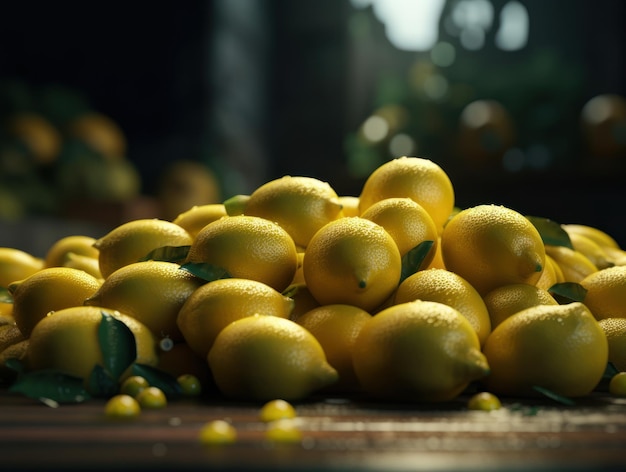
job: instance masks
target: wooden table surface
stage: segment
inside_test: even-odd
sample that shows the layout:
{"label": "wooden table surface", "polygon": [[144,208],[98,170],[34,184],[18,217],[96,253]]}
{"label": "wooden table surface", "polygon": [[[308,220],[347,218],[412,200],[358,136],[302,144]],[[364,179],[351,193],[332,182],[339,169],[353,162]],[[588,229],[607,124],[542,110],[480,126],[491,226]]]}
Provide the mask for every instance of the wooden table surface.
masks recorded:
{"label": "wooden table surface", "polygon": [[[121,469],[190,471],[194,470],[305,471],[571,471],[626,470],[626,400],[598,393],[568,406],[546,399],[503,399],[503,409],[490,412],[467,410],[465,396],[444,404],[399,405],[344,398],[322,398],[294,404],[304,440],[296,444],[272,444],[264,437],[266,425],[259,420],[260,405],[213,400],[175,400],[162,410],[144,410],[138,418],[130,421],[114,421],[103,417],[104,401],[96,400],[53,408],[34,400],[0,391],[0,471],[27,470],[83,471]],[[238,442],[225,446],[204,446],[198,440],[199,429],[213,419],[228,419],[238,430]]]}

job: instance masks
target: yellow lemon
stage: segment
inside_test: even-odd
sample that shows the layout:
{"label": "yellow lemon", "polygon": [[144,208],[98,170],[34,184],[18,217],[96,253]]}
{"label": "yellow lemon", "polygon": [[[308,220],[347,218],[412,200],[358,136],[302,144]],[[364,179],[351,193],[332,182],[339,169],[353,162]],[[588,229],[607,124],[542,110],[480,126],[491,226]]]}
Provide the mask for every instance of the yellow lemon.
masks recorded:
{"label": "yellow lemon", "polygon": [[100,113],[92,112],[88,112],[82,114],[70,122],[68,127],[70,136],[81,141],[94,151],[104,158],[117,160],[125,157],[127,146],[126,138],[118,123],[110,117]]}
{"label": "yellow lemon", "polygon": [[297,251],[297,264],[296,271],[290,285],[305,284],[303,272],[303,267],[304,251]]}
{"label": "yellow lemon", "polygon": [[483,298],[491,320],[492,330],[507,318],[516,313],[530,307],[540,305],[557,305],[558,303],[547,290],[528,284],[510,284],[495,289],[487,293]]}
{"label": "yellow lemon", "polygon": [[144,261],[127,265],[117,270],[107,277],[97,291],[91,295],[84,301],[84,305],[102,306],[119,311],[136,319],[149,328],[157,339],[168,337],[175,341],[182,340],[182,335],[177,325],[178,312],[186,301],[196,289],[202,285],[204,281],[181,269],[179,265],[174,263],[161,261]]}
{"label": "yellow lemon", "polygon": [[401,257],[395,241],[383,227],[369,220],[359,217],[344,217],[329,223],[319,230],[310,241],[305,253],[303,263],[303,272],[307,287],[316,300],[321,304],[347,304],[357,306],[367,311],[373,310],[390,296],[397,286],[400,278],[401,268]]}
{"label": "yellow lemon", "polygon": [[626,372],[626,318],[605,318],[599,321],[599,325],[603,330],[607,338],[608,344],[608,359],[620,372]]}
{"label": "yellow lemon", "polygon": [[8,287],[10,283],[24,279],[38,271],[44,267],[44,261],[24,251],[18,249],[5,247],[0,247],[0,287]]}
{"label": "yellow lemon", "polygon": [[96,239],[90,236],[78,235],[71,235],[60,239],[54,242],[49,248],[45,256],[45,263],[46,267],[57,267],[64,266],[66,262],[68,253],[84,256],[97,259],[99,255],[98,249],[94,247]]}
{"label": "yellow lemon", "polygon": [[[101,307],[89,306],[76,306],[57,311],[48,315],[38,323],[31,335],[27,353],[27,366],[31,370],[53,369],[83,379],[88,379],[91,372],[96,364],[103,366],[103,359],[98,336],[98,329],[103,318],[103,311],[123,322],[134,335],[137,349],[136,363],[156,366],[158,362],[155,340],[150,330],[144,325],[130,316]],[[128,375],[128,370],[123,376]]]}
{"label": "yellow lemon", "polygon": [[362,327],[372,316],[367,312],[355,306],[338,304],[324,305],[313,309],[298,318],[297,323],[307,329],[318,340],[326,355],[328,362],[339,374],[338,382],[328,387],[334,391],[353,391],[359,388],[358,380],[354,371],[352,359],[352,350],[357,337]]}
{"label": "yellow lemon", "polygon": [[14,282],[9,285],[9,290],[13,297],[13,316],[18,327],[25,336],[29,337],[35,325],[50,312],[83,304],[84,300],[94,294],[102,283],[90,274],[78,269],[62,267],[53,267],[40,270],[23,280]]}
{"label": "yellow lemon", "polygon": [[180,226],[184,229],[194,238],[201,229],[208,224],[227,215],[224,204],[218,203],[195,206],[180,214],[172,222]]}
{"label": "yellow lemon", "polygon": [[626,266],[626,251],[624,250],[605,246],[603,249],[612,265],[622,266]]}
{"label": "yellow lemon", "polygon": [[457,274],[443,269],[429,269],[419,271],[405,279],[399,286],[395,294],[394,303],[398,304],[416,300],[422,300],[443,303],[456,309],[466,318],[477,333],[481,346],[491,331],[491,323],[488,311],[481,296],[471,284]]}
{"label": "yellow lemon", "polygon": [[311,333],[293,321],[273,316],[255,315],[236,320],[223,329],[217,337],[208,355],[208,362],[219,390],[227,397],[259,401],[267,401],[279,398],[288,401],[303,399],[338,380],[338,372],[329,365],[322,347]]}
{"label": "yellow lemon", "polygon": [[222,218],[207,225],[199,232],[190,248],[186,262],[210,264],[224,269],[231,277],[252,279],[262,282],[279,291],[284,290],[292,281],[297,268],[297,252],[293,239],[281,226],[263,218],[243,215]]}
{"label": "yellow lemon", "polygon": [[62,266],[77,269],[82,270],[93,276],[98,279],[102,279],[103,278],[99,268],[99,259],[70,252],[65,255],[65,260]]}
{"label": "yellow lemon", "polygon": [[602,230],[598,228],[586,225],[578,224],[562,224],[561,227],[572,237],[573,234],[579,234],[591,239],[602,248],[608,247],[610,248],[619,249],[620,247],[614,238]]}
{"label": "yellow lemon", "polygon": [[626,266],[616,266],[597,271],[589,275],[579,282],[587,291],[583,301],[593,314],[599,320],[605,318],[626,318]]}
{"label": "yellow lemon", "polygon": [[573,231],[569,236],[574,249],[584,255],[599,269],[607,268],[613,265],[613,264],[609,255],[602,247],[589,237]]}
{"label": "yellow lemon", "polygon": [[340,203],[342,207],[342,216],[359,216],[359,197],[355,196],[347,195],[340,195],[338,198]]}
{"label": "yellow lemon", "polygon": [[549,255],[560,268],[565,282],[571,282],[578,283],[587,276],[599,270],[583,253],[565,246],[561,246],[545,245],[546,254]]}
{"label": "yellow lemon", "polygon": [[499,286],[514,283],[527,283],[533,285],[538,281],[544,268],[545,258],[544,244],[538,231],[529,220],[515,210],[497,205],[480,205],[460,211],[445,226],[441,240],[443,260],[447,269],[459,274],[474,286],[482,295]]}
{"label": "yellow lemon", "polygon": [[424,241],[432,241],[433,245],[422,263],[425,268],[433,259],[439,243],[439,236],[437,227],[428,213],[421,205],[409,198],[388,198],[374,203],[362,213],[361,217],[372,221],[383,227],[392,237],[398,246],[401,257]]}
{"label": "yellow lemon", "polygon": [[440,166],[429,159],[404,156],[384,163],[372,172],[367,178],[361,191],[359,209],[361,214],[368,208],[376,202],[387,198],[400,197],[411,198],[423,207],[429,214],[439,230],[443,227],[454,208],[454,189],[448,176]]}
{"label": "yellow lemon", "polygon": [[483,350],[491,368],[491,374],[484,380],[488,390],[497,394],[522,396],[536,394],[535,387],[539,387],[567,397],[578,397],[587,395],[596,387],[603,375],[608,359],[608,344],[604,332],[589,310],[582,303],[575,302],[565,305],[540,305],[528,308],[507,318],[493,330],[486,342]]}
{"label": "yellow lemon", "polygon": [[284,176],[284,177],[267,182],[256,189],[250,196],[245,207],[245,214],[264,218],[277,223],[287,231],[298,246],[305,247],[315,232],[327,223],[336,219],[341,215],[342,206],[334,189],[327,183],[311,177],[297,176]]}
{"label": "yellow lemon", "polygon": [[426,268],[429,269],[433,268],[438,269],[446,269],[442,254],[441,245],[441,237],[438,237],[437,243],[434,247],[435,251],[433,257],[431,261]]}
{"label": "yellow lemon", "polygon": [[157,219],[140,219],[121,224],[99,239],[93,244],[99,251],[99,263],[101,274],[105,278],[121,267],[139,261],[155,249],[166,246],[190,246],[193,238],[180,226],[171,222]]}
{"label": "yellow lemon", "polygon": [[178,313],[177,322],[185,340],[193,351],[204,360],[219,332],[232,322],[238,319],[256,314],[267,315],[288,318],[294,306],[293,300],[283,295],[271,287],[261,282],[249,279],[229,278],[217,280],[207,283],[196,290],[187,300]]}
{"label": "yellow lemon", "polygon": [[24,335],[21,332],[17,326],[13,324],[8,324],[0,326],[0,352],[2,351],[11,345],[16,343],[25,339]]}
{"label": "yellow lemon", "polygon": [[418,300],[392,306],[375,315],[362,326],[353,348],[354,368],[363,390],[374,396],[385,399],[398,399],[412,401],[447,401],[456,397],[473,381],[484,377],[490,370],[481,350],[477,334],[465,317],[457,310],[442,303]]}
{"label": "yellow lemon", "polygon": [[560,267],[547,253],[545,257],[544,270],[535,285],[539,288],[546,290],[550,289],[554,285],[558,283],[562,283],[566,281],[565,280],[563,273]]}

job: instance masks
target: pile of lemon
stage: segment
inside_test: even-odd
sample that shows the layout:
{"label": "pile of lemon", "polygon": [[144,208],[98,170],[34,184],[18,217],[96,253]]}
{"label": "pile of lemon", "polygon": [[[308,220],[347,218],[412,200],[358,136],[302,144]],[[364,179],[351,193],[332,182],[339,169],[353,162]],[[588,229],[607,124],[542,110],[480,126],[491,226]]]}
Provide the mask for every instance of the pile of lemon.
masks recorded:
{"label": "pile of lemon", "polygon": [[[175,376],[192,374],[227,398],[255,401],[304,399],[314,395],[358,394],[389,401],[449,401],[472,387],[499,395],[526,396],[549,392],[565,397],[585,397],[597,388],[610,364],[618,371],[626,370],[626,252],[604,231],[580,224],[558,224],[566,245],[545,237],[531,218],[503,206],[488,204],[458,210],[451,181],[439,165],[422,157],[402,157],[384,163],[368,177],[359,196],[338,195],[330,184],[311,177],[287,176],[267,182],[248,195],[239,195],[219,204],[192,207],[171,221],[149,219],[126,222],[99,239],[76,235],[56,241],[42,260],[14,248],[0,248],[0,286],[8,288],[0,306],[0,376],[11,379],[8,359],[18,359],[28,372],[55,371],[86,380],[96,365],[106,364],[98,335],[103,310],[128,326],[136,339],[136,361]],[[554,288],[564,287],[581,295],[568,301],[556,296]]]}

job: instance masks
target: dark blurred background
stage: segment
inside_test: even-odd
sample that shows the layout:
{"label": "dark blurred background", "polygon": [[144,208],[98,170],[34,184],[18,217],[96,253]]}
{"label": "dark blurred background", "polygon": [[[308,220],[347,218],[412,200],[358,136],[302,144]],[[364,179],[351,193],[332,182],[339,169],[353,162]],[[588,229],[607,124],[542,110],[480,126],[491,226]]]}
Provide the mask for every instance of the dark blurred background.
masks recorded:
{"label": "dark blurred background", "polygon": [[36,251],[59,234],[77,231],[96,234],[127,220],[142,217],[171,218],[191,204],[218,202],[285,174],[313,176],[329,182],[339,194],[357,195],[368,173],[387,160],[403,155],[428,157],[441,165],[454,182],[458,207],[492,202],[564,223],[598,225],[626,246],[623,212],[626,201],[626,2],[613,0],[188,0],[184,2],[56,2],[24,0],[0,6],[0,245]]}

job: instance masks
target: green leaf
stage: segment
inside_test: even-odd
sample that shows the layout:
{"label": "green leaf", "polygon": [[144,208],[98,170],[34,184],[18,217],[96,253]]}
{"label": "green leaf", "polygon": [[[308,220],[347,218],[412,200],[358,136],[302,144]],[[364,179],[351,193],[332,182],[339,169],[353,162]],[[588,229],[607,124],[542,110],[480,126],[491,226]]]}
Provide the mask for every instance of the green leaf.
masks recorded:
{"label": "green leaf", "polygon": [[11,294],[7,288],[5,287],[0,287],[0,303],[13,303],[13,298]]}
{"label": "green leaf", "polygon": [[141,364],[133,364],[132,371],[134,375],[138,375],[145,378],[151,386],[154,386],[162,390],[168,398],[176,398],[182,394],[182,390],[176,378],[169,374],[149,365]]}
{"label": "green leaf", "polygon": [[150,261],[148,260],[171,262],[179,264],[183,263],[187,256],[191,246],[187,245],[185,246],[164,246],[154,249],[139,261]]}
{"label": "green leaf", "polygon": [[564,405],[571,406],[575,405],[575,402],[571,399],[567,397],[558,394],[548,389],[538,386],[531,387],[536,391],[547,397]]}
{"label": "green leaf", "polygon": [[409,251],[402,257],[401,274],[400,282],[401,282],[418,271],[423,268],[422,265],[424,260],[434,245],[434,241],[430,240],[422,242],[418,245]]}
{"label": "green leaf", "polygon": [[226,212],[230,216],[235,216],[239,215],[244,214],[245,207],[250,197],[249,195],[240,194],[235,196],[231,197],[223,202]]}
{"label": "green leaf", "polygon": [[137,355],[135,338],[131,330],[121,321],[102,310],[102,318],[98,330],[98,337],[103,359],[104,367],[114,380],[118,380],[121,375],[135,360]]}
{"label": "green leaf", "polygon": [[525,216],[535,227],[538,231],[545,245],[564,246],[573,249],[573,246],[569,236],[566,231],[562,228],[560,224],[553,221],[547,218],[531,216]]}
{"label": "green leaf", "polygon": [[184,270],[199,278],[200,278],[208,282],[220,279],[229,278],[231,277],[227,271],[221,267],[207,263],[198,263],[190,262],[180,266],[180,269]]}
{"label": "green leaf", "polygon": [[583,302],[585,298],[587,291],[582,285],[572,282],[565,282],[552,285],[547,291],[555,298],[559,304],[567,304],[573,302]]}
{"label": "green leaf", "polygon": [[116,394],[119,389],[119,384],[101,365],[95,365],[88,379],[88,390],[91,395],[98,397],[110,397]]}
{"label": "green leaf", "polygon": [[612,362],[608,362],[604,373],[602,378],[606,380],[610,380],[611,379],[620,372],[620,370],[616,368],[614,364]]}
{"label": "green leaf", "polygon": [[67,375],[57,371],[48,369],[20,374],[9,388],[9,391],[23,394],[30,398],[39,399],[49,399],[59,403],[79,403],[87,400],[91,397],[84,386],[83,379]]}
{"label": "green leaf", "polygon": [[5,360],[5,366],[19,374],[25,371],[23,363],[18,359],[14,358],[10,358]]}
{"label": "green leaf", "polygon": [[291,298],[292,298],[297,295],[298,291],[303,287],[303,284],[292,284],[287,287],[281,294],[286,297]]}

